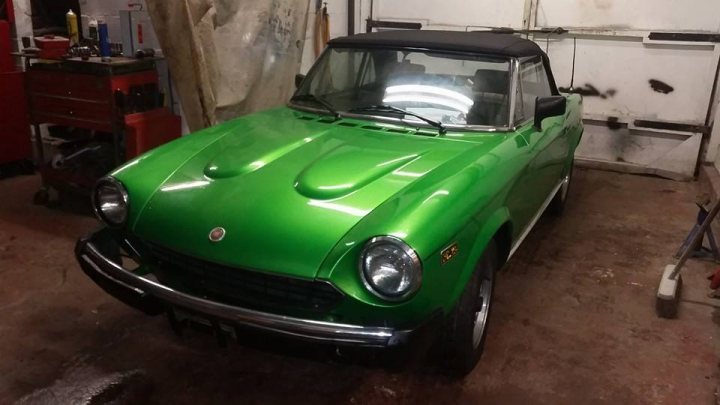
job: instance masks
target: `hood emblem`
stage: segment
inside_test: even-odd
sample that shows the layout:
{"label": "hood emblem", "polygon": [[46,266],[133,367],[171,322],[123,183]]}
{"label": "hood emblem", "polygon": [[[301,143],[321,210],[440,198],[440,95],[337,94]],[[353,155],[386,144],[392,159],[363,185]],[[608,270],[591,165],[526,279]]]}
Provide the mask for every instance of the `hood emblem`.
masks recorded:
{"label": "hood emblem", "polygon": [[225,229],[221,227],[215,227],[210,231],[209,236],[209,240],[212,242],[217,242],[221,241],[224,237],[226,233]]}

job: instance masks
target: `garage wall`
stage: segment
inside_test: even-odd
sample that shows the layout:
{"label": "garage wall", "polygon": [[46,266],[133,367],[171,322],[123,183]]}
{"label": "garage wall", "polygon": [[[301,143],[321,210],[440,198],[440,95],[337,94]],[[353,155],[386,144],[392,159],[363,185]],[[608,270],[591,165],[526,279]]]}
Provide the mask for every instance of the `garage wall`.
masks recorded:
{"label": "garage wall", "polygon": [[[128,3],[139,4],[145,9],[145,0],[78,0],[83,13],[79,17],[83,19],[83,28],[87,34],[87,28],[88,16],[105,18],[108,24],[109,35],[112,41],[120,41],[120,34],[119,15],[118,10],[128,10]],[[32,36],[32,29],[30,0],[13,0],[16,19],[16,27],[18,31],[18,45],[21,49],[19,38],[26,36]],[[74,10],[77,14],[79,10]]]}
{"label": "garage wall", "polygon": [[[383,0],[374,0],[372,16],[376,20],[421,22],[424,29],[478,30],[487,27],[503,27],[533,29],[562,27],[571,31],[564,35],[529,35],[549,53],[559,87],[570,87],[574,52],[576,64],[574,86],[585,94],[586,133],[577,152],[578,159],[592,164],[635,172],[654,173],[683,180],[693,177],[703,137],[702,130],[687,126],[705,126],[720,53],[714,42],[655,41],[649,38],[651,31],[720,33],[720,3],[716,0],[696,0],[689,2],[670,0],[637,0],[632,2],[616,0],[509,0],[504,2],[452,0],[443,1],[417,0],[411,3]],[[720,131],[715,136],[706,136],[707,152],[703,156],[703,160],[714,161],[718,154]],[[358,5],[360,28],[364,30],[364,20],[370,15],[369,0]],[[647,121],[651,121],[652,127],[665,126],[673,129],[646,128]],[[712,103],[712,118],[717,103]]]}
{"label": "garage wall", "polygon": [[[577,39],[576,66],[574,87],[585,92],[585,111],[588,117],[601,118],[612,116],[627,118],[657,119],[703,125],[705,120],[712,89],[712,78],[715,73],[717,62],[713,44],[676,45],[670,43],[654,44],[639,38],[623,38],[611,37],[603,38],[582,36]],[[573,38],[546,40],[536,37],[537,41],[550,55],[555,76],[559,86],[569,87],[572,75]]]}
{"label": "garage wall", "polygon": [[[327,0],[326,2],[330,23],[330,37],[333,38],[347,35],[347,0]],[[313,44],[316,9],[317,4],[316,0],[310,0],[309,5],[307,26],[301,66],[301,73],[305,74],[312,65],[316,58]],[[356,22],[356,32],[363,32],[360,26]]]}
{"label": "garage wall", "polygon": [[430,0],[417,0],[410,2],[384,1],[378,0],[374,2],[375,9],[373,14],[375,19],[386,20],[399,19],[405,21],[414,21],[421,22],[425,26],[431,26],[437,29],[442,27],[453,28],[480,27],[501,27],[522,28],[523,18],[525,10],[525,0],[507,0],[500,2],[493,0],[476,0],[472,1],[460,0],[445,0],[441,2]]}
{"label": "garage wall", "polygon": [[538,7],[536,25],[542,27],[588,28],[623,30],[657,30],[680,31],[716,32],[720,30],[720,2],[712,0],[689,0],[685,1],[671,0],[635,0],[631,1],[621,0],[538,0]]}
{"label": "garage wall", "polygon": [[86,36],[88,33],[87,29],[89,20],[92,18],[97,19],[102,18],[108,23],[108,34],[111,42],[121,42],[121,33],[119,15],[119,10],[126,10],[130,9],[128,3],[139,4],[139,6],[133,6],[132,9],[139,10],[147,10],[145,0],[79,0],[79,4],[82,12],[80,16],[84,33]]}
{"label": "garage wall", "polygon": [[[31,13],[30,0],[13,0],[13,5],[15,17],[15,28],[16,36],[14,39],[16,42],[16,49],[22,49],[21,38],[25,36],[32,36],[32,28]],[[18,59],[18,66],[22,65]]]}
{"label": "garage wall", "polygon": [[[586,97],[587,136],[578,151],[579,156],[590,161],[620,165],[632,171],[647,172],[683,178],[692,177],[704,134],[697,132],[647,129],[635,124],[640,120],[703,126],[712,122],[712,112],[716,107],[712,92],[720,54],[715,43],[709,42],[657,41],[649,38],[651,32],[720,32],[720,2],[712,1],[677,2],[671,0],[624,2],[607,0],[588,2],[568,0],[538,0],[535,24],[539,28],[562,26],[576,33],[577,45],[575,85],[587,89],[598,89],[599,95]],[[570,76],[573,47],[571,38],[550,41],[548,47],[559,82],[567,83]],[[708,134],[705,141],[709,143],[701,159],[714,162],[717,154],[717,139]],[[707,123],[709,107],[711,120]]]}
{"label": "garage wall", "polygon": [[[673,43],[655,43],[639,37],[615,37],[577,36],[576,69],[574,87],[584,92],[586,127],[586,134],[577,152],[578,157],[587,161],[634,172],[653,173],[680,179],[693,177],[703,135],[699,132],[647,128],[639,121],[651,121],[653,125],[682,124],[701,127],[705,125],[719,56],[715,45],[706,43],[679,44]],[[549,40],[546,44],[558,83],[567,88],[572,77],[573,38]]]}

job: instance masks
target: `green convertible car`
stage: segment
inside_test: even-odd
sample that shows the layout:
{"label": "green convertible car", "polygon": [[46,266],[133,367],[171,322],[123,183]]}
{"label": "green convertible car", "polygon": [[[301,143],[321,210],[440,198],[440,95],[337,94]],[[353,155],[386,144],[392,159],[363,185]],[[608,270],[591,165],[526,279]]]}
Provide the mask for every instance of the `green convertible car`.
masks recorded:
{"label": "green convertible car", "polygon": [[85,273],[110,294],[149,314],[167,313],[174,328],[189,322],[205,323],[222,335],[252,330],[339,345],[387,347],[406,345],[418,335],[432,336],[445,368],[460,375],[471,371],[482,354],[492,300],[495,273],[510,258],[544,211],[561,212],[568,194],[575,150],[583,132],[581,96],[559,94],[545,53],[533,42],[510,34],[420,30],[362,34],[333,40],[306,76],[297,76],[297,91],[287,105],[235,119],[171,142],[127,163],[99,181],[93,193],[93,206],[105,227],[77,241],[76,256]]}

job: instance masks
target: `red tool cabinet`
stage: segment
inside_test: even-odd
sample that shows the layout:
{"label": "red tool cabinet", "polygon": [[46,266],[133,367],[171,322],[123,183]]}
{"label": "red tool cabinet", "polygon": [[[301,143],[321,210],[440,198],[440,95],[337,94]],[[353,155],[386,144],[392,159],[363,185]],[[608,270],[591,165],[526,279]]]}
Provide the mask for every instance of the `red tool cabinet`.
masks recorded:
{"label": "red tool cabinet", "polygon": [[[40,133],[40,124],[56,124],[74,128],[80,128],[111,136],[113,147],[111,168],[151,148],[180,136],[180,118],[162,106],[162,96],[158,87],[158,76],[153,59],[113,58],[111,62],[104,62],[94,57],[86,61],[76,58],[48,63],[28,63],[26,73],[26,86],[31,123],[34,127],[36,135]],[[43,189],[37,193],[34,200],[40,204],[48,200],[47,189],[52,188],[59,190],[71,189],[89,191],[98,177],[98,173],[54,167],[46,157],[43,142],[36,142],[36,152],[43,181]]]}
{"label": "red tool cabinet", "polygon": [[28,121],[27,106],[23,84],[23,73],[17,70],[13,59],[10,53],[11,48],[10,37],[10,27],[7,21],[0,21],[0,166],[7,164],[27,161],[31,156],[31,149],[29,125]]}
{"label": "red tool cabinet", "polygon": [[181,118],[173,114],[167,109],[162,108],[143,113],[138,113],[125,115],[126,140],[125,151],[125,156],[128,160],[158,146],[168,142],[178,137],[181,132]]}
{"label": "red tool cabinet", "polygon": [[31,150],[30,133],[28,120],[27,107],[23,85],[23,72],[5,72],[0,74],[0,119],[0,165],[31,159]]}
{"label": "red tool cabinet", "polygon": [[112,132],[115,125],[122,124],[123,113],[115,103],[114,92],[119,91],[127,95],[131,86],[158,83],[158,76],[156,70],[151,70],[118,74],[107,74],[99,75],[88,73],[75,73],[67,68],[59,68],[55,66],[51,68],[32,65],[27,74],[28,88],[31,110],[31,119],[33,124],[50,123],[91,129],[108,132]]}

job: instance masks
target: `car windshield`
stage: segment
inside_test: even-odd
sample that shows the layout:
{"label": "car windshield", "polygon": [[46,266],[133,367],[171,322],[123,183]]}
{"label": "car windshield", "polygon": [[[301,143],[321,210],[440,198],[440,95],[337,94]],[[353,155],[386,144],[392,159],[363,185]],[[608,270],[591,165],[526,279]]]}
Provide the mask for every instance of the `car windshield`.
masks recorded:
{"label": "car windshield", "polygon": [[329,48],[311,70],[293,98],[293,104],[325,109],[329,106],[336,111],[373,115],[394,116],[403,115],[399,108],[407,112],[403,118],[420,121],[434,121],[443,125],[470,125],[504,127],[508,125],[510,60],[477,55],[457,54],[415,50],[363,49],[352,48]]}

